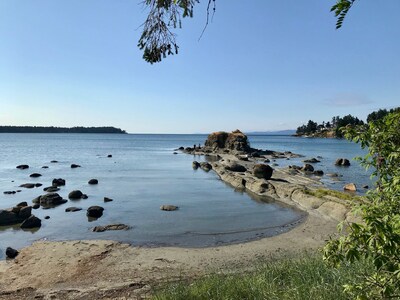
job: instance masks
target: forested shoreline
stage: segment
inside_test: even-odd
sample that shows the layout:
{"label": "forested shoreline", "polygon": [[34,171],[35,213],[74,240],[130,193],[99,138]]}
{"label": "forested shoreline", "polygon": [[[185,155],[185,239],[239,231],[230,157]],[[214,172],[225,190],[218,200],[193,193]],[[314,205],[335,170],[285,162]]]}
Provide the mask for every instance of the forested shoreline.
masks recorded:
{"label": "forested shoreline", "polygon": [[119,128],[111,127],[73,127],[69,128],[65,127],[57,127],[49,126],[51,127],[41,126],[0,126],[0,133],[103,133],[122,134],[126,134],[126,131]]}

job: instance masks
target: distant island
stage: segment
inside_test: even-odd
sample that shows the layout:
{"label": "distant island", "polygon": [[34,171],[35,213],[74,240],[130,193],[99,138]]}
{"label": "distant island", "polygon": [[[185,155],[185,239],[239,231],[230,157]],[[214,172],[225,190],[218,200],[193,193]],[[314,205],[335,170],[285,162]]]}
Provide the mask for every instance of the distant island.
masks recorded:
{"label": "distant island", "polygon": [[271,131],[260,131],[250,132],[246,132],[247,135],[292,135],[296,133],[296,130],[290,130],[291,129],[287,130]]}
{"label": "distant island", "polygon": [[51,127],[41,126],[0,126],[0,133],[101,133],[122,134],[126,134],[126,131],[118,128],[112,127],[73,127],[69,128],[65,127],[57,127],[49,126]]}
{"label": "distant island", "polygon": [[[357,118],[349,114],[343,117],[337,116],[333,117],[331,121],[326,122],[324,121],[320,124],[311,120],[308,121],[308,123],[298,127],[294,136],[303,137],[301,136],[308,137],[333,138],[343,138],[342,128],[348,125],[365,125],[364,121]],[[366,121],[367,124],[381,119],[385,117],[389,113],[400,111],[400,107],[388,110],[384,109],[380,109],[369,114]]]}

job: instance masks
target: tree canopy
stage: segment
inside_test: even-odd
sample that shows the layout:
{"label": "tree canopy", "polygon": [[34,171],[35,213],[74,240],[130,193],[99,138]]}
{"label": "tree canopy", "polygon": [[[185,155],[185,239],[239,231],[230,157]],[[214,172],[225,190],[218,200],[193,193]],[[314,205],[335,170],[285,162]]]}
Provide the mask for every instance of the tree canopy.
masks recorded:
{"label": "tree canopy", "polygon": [[[179,47],[176,40],[176,35],[173,30],[182,27],[182,19],[188,17],[193,18],[194,6],[200,2],[200,0],[144,0],[143,2],[149,11],[146,19],[143,25],[143,31],[137,45],[143,52],[143,56],[144,60],[152,64],[158,62],[170,55],[177,54]],[[330,8],[337,18],[336,27],[338,29],[342,26],[344,19],[356,0],[337,0],[337,3]],[[205,27],[208,25],[209,16],[211,11],[215,13],[215,6],[216,0],[205,0],[207,3],[207,19]]]}

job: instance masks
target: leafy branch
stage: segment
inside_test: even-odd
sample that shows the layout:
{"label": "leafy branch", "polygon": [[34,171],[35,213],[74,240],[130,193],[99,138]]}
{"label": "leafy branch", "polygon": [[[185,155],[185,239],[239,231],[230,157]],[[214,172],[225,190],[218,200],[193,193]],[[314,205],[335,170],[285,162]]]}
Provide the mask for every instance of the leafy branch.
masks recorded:
{"label": "leafy branch", "polygon": [[335,13],[335,17],[337,17],[336,29],[338,29],[342,27],[342,24],[346,16],[350,9],[353,5],[356,0],[338,0],[336,4],[332,6],[331,11]]}

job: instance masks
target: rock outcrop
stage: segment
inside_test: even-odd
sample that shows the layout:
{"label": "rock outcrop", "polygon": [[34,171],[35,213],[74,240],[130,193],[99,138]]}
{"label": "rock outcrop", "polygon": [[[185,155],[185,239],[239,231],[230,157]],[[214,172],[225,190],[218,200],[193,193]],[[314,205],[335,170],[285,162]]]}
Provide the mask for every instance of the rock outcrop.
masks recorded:
{"label": "rock outcrop", "polygon": [[214,152],[218,151],[237,152],[249,152],[251,149],[248,140],[247,136],[239,130],[236,130],[230,133],[220,131],[222,132],[215,132],[210,134],[207,139],[205,143],[205,148]]}

